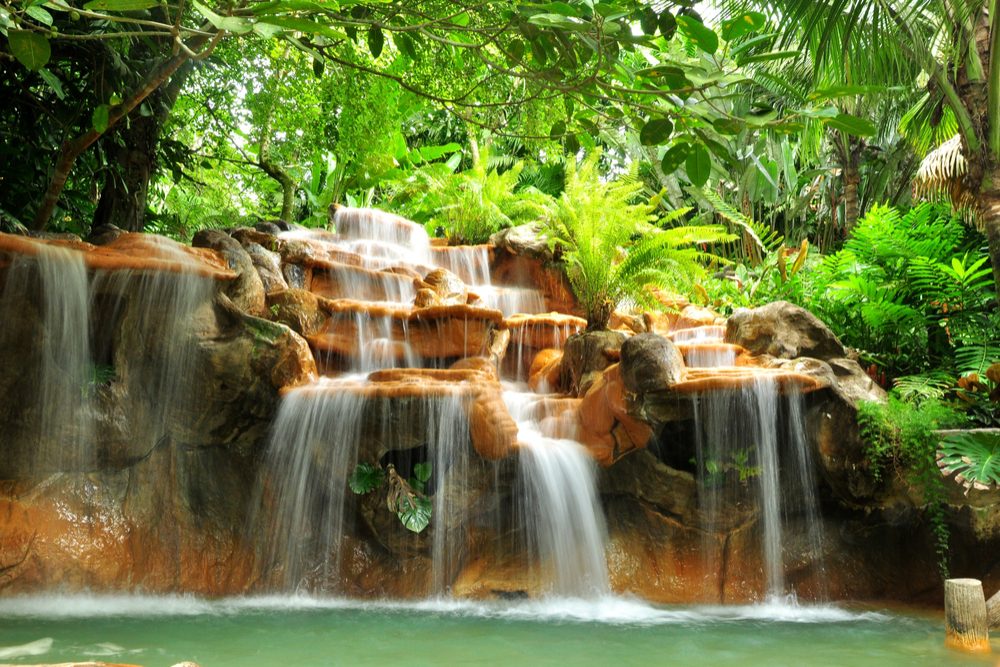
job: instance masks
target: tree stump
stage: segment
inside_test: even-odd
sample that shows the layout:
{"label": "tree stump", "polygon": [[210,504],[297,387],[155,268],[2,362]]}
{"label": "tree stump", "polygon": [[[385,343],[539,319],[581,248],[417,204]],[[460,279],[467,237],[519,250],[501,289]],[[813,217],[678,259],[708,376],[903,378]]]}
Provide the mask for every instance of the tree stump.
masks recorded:
{"label": "tree stump", "polygon": [[985,598],[981,582],[975,579],[950,579],[945,581],[945,599],[946,647],[971,652],[990,652],[990,647],[988,631],[989,624]]}

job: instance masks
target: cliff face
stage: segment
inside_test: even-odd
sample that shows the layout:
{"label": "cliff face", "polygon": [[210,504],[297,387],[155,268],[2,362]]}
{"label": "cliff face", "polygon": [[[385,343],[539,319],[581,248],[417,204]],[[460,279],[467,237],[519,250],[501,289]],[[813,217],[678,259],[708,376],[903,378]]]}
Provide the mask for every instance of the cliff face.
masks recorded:
{"label": "cliff face", "polygon": [[[150,236],[124,235],[105,246],[0,236],[0,594],[76,589],[229,595],[287,587],[289,565],[270,543],[280,494],[269,449],[282,395],[294,391],[355,393],[364,404],[353,442],[313,442],[307,460],[322,463],[330,448],[352,446],[360,452],[348,462],[373,461],[410,475],[414,462],[430,460],[429,443],[441,428],[436,398],[453,397],[465,441],[460,458],[436,465],[426,494],[447,493],[453,514],[435,517],[420,535],[406,530],[375,493],[359,497],[346,492],[347,469],[331,469],[341,480],[338,492],[324,486],[315,502],[343,503],[343,535],[332,545],[317,541],[324,528],[307,516],[289,544],[320,545],[332,568],[303,574],[311,587],[350,595],[414,597],[445,589],[458,596],[486,597],[540,594],[546,587],[525,551],[519,492],[517,427],[504,405],[499,377],[527,381],[538,393],[528,416],[548,436],[578,440],[602,467],[597,478],[609,534],[606,551],[612,588],[659,602],[760,600],[773,576],[763,544],[769,537],[765,507],[750,491],[762,485],[761,464],[745,457],[760,437],[712,458],[700,449],[707,440],[739,436],[738,406],[711,408],[731,418],[730,430],[705,431],[711,393],[733,396],[767,379],[781,415],[794,395],[810,463],[805,476],[818,481],[819,525],[811,523],[800,482],[779,471],[782,568],[785,585],[804,598],[930,600],[939,594],[932,541],[912,494],[898,483],[876,482],[869,472],[855,422],[857,400],[881,400],[882,394],[819,320],[787,303],[735,314],[728,322],[693,306],[674,316],[618,313],[615,334],[572,336],[583,324],[567,313],[511,317],[495,308],[505,297],[488,292],[455,257],[447,259],[456,272],[404,262],[360,267],[358,256],[332,247],[320,236],[292,238],[243,229],[202,235],[195,250]],[[993,580],[999,532],[993,506],[973,508],[957,495],[950,514],[954,536],[953,573]],[[545,302],[571,314],[576,307],[541,244],[520,256],[513,236],[496,252],[480,249],[521,290],[541,285]],[[373,347],[372,321],[386,324],[383,356],[396,366],[416,357],[429,369],[385,370],[334,388],[316,382],[319,369],[331,376],[358,369]],[[722,355],[726,368],[694,367],[703,356]]]}

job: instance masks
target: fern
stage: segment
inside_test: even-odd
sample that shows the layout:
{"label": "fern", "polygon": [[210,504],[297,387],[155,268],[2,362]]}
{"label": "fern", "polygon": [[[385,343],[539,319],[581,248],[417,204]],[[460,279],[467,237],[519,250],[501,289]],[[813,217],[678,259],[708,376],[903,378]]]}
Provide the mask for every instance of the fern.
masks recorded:
{"label": "fern", "polygon": [[893,393],[902,400],[911,403],[920,403],[926,400],[942,400],[953,387],[955,382],[955,377],[943,371],[933,371],[923,374],[902,376],[894,380]]}
{"label": "fern", "polygon": [[975,432],[954,434],[945,438],[939,445],[938,463],[945,475],[955,475],[955,480],[966,488],[966,493],[973,488],[986,488],[1000,484],[1000,434],[987,432]]}
{"label": "fern", "polygon": [[595,152],[577,166],[572,161],[567,164],[565,190],[550,206],[546,217],[547,235],[552,243],[563,247],[567,275],[574,292],[585,311],[590,329],[605,329],[615,308],[626,299],[648,307],[656,305],[649,286],[677,288],[690,287],[695,279],[705,273],[701,261],[719,259],[691,246],[703,243],[721,243],[735,239],[719,226],[680,226],[662,230],[650,223],[652,206],[634,203],[643,186],[630,176],[604,181],[598,169],[599,153]]}
{"label": "fern", "polygon": [[744,234],[752,243],[754,247],[752,254],[758,261],[764,256],[780,248],[784,241],[784,237],[776,230],[754,221],[741,213],[724,201],[721,197],[711,190],[705,190],[691,186],[689,190],[709,202],[719,216],[740,228]]}

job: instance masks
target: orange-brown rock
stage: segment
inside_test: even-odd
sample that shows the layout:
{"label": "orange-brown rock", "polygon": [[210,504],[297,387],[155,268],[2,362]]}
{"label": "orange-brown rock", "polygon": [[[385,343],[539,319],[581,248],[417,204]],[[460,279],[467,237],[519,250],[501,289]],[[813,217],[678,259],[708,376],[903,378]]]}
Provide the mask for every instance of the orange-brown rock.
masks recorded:
{"label": "orange-brown rock", "polygon": [[326,261],[316,261],[306,273],[306,288],[313,293],[331,299],[345,298],[372,301],[394,301],[413,293],[413,277],[396,272],[375,270],[343,263]]}
{"label": "orange-brown rock", "polygon": [[724,322],[724,318],[714,311],[710,309],[693,305],[687,305],[681,311],[675,323],[675,328],[679,329],[720,324]]}
{"label": "orange-brown rock", "polygon": [[579,315],[583,314],[560,265],[533,258],[515,255],[505,250],[497,248],[495,258],[491,266],[491,274],[494,284],[535,288],[542,292],[547,310],[557,312]]}
{"label": "orange-brown rock", "polygon": [[726,331],[725,325],[700,325],[683,328],[678,327],[671,330],[665,335],[676,343],[716,341],[722,342]]}
{"label": "orange-brown rock", "polygon": [[121,270],[148,271],[189,272],[219,280],[233,280],[236,276],[216,251],[202,248],[193,248],[156,235],[133,233],[123,234],[107,245],[96,246],[80,241],[48,241],[15,235],[0,233],[0,254],[4,252],[25,255],[37,255],[44,246],[63,247],[83,252],[84,262],[89,269],[110,271]]}
{"label": "orange-brown rock", "polygon": [[450,366],[450,370],[466,370],[477,371],[492,380],[499,382],[499,376],[496,362],[487,357],[480,356],[461,359]]}
{"label": "orange-brown rock", "polygon": [[329,353],[344,357],[356,355],[358,342],[364,336],[385,336],[381,328],[358,331],[359,325],[365,327],[368,322],[384,322],[397,346],[394,352],[399,359],[405,356],[404,344],[408,344],[415,353],[425,359],[462,358],[488,351],[491,333],[503,320],[500,311],[464,305],[438,306],[418,309],[382,304],[374,304],[341,299],[322,302],[330,317],[324,330],[307,338],[317,352]]}
{"label": "orange-brown rock", "polygon": [[652,436],[652,428],[628,414],[624,384],[621,377],[619,364],[615,364],[606,369],[585,394],[579,407],[582,442],[601,465],[609,466],[629,452],[646,446]]}
{"label": "orange-brown rock", "polygon": [[417,289],[417,297],[414,303],[419,308],[434,306],[458,304],[466,304],[468,300],[468,292],[465,284],[457,275],[445,269],[435,269],[427,274],[422,280],[417,280],[413,283]]}
{"label": "orange-brown rock", "polygon": [[711,391],[741,389],[752,386],[758,381],[763,380],[774,382],[782,393],[793,391],[807,393],[821,389],[826,386],[821,380],[811,375],[790,371],[745,366],[737,368],[720,368],[688,369],[684,380],[670,386],[670,391],[679,394],[699,393]]}
{"label": "orange-brown rock", "polygon": [[327,318],[326,312],[321,309],[321,299],[311,292],[300,289],[288,289],[268,293],[266,303],[270,319],[288,326],[298,334],[306,336],[316,333],[322,328]]}
{"label": "orange-brown rock", "polygon": [[568,337],[583,330],[586,326],[586,320],[578,317],[556,312],[551,312],[544,314],[515,314],[503,320],[502,327],[511,331],[514,344],[535,349],[556,348],[562,348]]}
{"label": "orange-brown rock", "polygon": [[507,457],[516,445],[518,432],[518,426],[507,412],[499,386],[494,389],[484,387],[478,392],[469,409],[469,418],[470,434],[474,448],[481,457],[491,460],[497,460]]}
{"label": "orange-brown rock", "polygon": [[529,373],[529,385],[534,392],[541,393],[546,393],[558,390],[560,381],[563,352],[558,349],[548,348],[540,351],[532,361]]}

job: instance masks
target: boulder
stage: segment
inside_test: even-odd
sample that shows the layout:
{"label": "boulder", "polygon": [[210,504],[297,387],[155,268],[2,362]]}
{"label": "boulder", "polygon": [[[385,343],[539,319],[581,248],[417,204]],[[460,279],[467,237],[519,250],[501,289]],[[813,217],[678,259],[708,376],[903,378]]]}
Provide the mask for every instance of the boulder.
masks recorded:
{"label": "boulder", "polygon": [[561,370],[563,385],[573,394],[579,396],[585,394],[591,385],[604,370],[619,360],[621,347],[627,338],[625,334],[617,331],[605,330],[601,331],[585,331],[571,336],[566,340]]}
{"label": "boulder", "polygon": [[823,360],[847,357],[846,349],[829,327],[807,310],[786,301],[776,301],[754,309],[738,309],[729,317],[724,341],[740,345],[755,355],[765,354],[775,357],[789,359],[800,357],[811,357]]}
{"label": "boulder", "polygon": [[588,389],[579,406],[581,440],[601,466],[609,466],[631,451],[646,447],[652,436],[652,429],[645,423],[630,416],[619,364],[614,364],[601,373]]}
{"label": "boulder", "polygon": [[263,315],[265,311],[265,293],[264,286],[250,256],[238,241],[222,231],[206,229],[196,233],[192,241],[193,247],[213,249],[222,255],[231,270],[236,271],[237,277],[227,287],[226,293],[236,306],[245,312],[254,315]]}
{"label": "boulder", "polygon": [[683,307],[673,325],[674,329],[683,329],[701,326],[708,326],[720,323],[723,319],[718,313],[710,309],[693,305],[688,305]]}
{"label": "boulder", "polygon": [[320,308],[319,297],[309,291],[298,289],[285,289],[267,294],[267,305],[270,319],[286,325],[301,336],[307,336],[318,332],[322,327],[326,319],[326,314]]}
{"label": "boulder", "polygon": [[263,246],[254,242],[246,242],[242,245],[247,252],[261,280],[265,293],[269,294],[274,291],[288,289],[288,284],[281,270],[280,254],[268,250]]}
{"label": "boulder", "polygon": [[468,292],[465,284],[457,275],[446,269],[440,268],[432,271],[414,283],[417,289],[417,293],[414,305],[419,308],[432,306],[455,305],[465,305],[468,301]]}
{"label": "boulder", "polygon": [[648,333],[634,336],[623,343],[621,350],[621,375],[626,389],[634,394],[665,389],[684,379],[685,368],[682,354],[670,340],[656,334]]}
{"label": "boulder", "polygon": [[504,229],[492,235],[489,240],[490,244],[512,254],[537,259],[550,260],[554,257],[543,231],[542,223],[529,223]]}
{"label": "boulder", "polygon": [[542,350],[536,354],[530,366],[528,382],[531,389],[537,393],[549,393],[559,389],[563,351],[556,349],[549,348]]}

